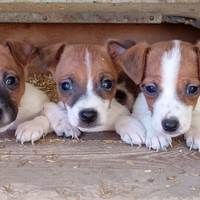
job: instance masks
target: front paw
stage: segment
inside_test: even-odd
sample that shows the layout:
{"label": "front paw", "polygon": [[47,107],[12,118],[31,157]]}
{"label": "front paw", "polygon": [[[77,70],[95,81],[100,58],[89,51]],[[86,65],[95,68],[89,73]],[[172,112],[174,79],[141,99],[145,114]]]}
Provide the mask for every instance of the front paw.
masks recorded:
{"label": "front paw", "polygon": [[184,134],[184,137],[186,141],[186,145],[191,149],[189,150],[194,149],[200,151],[200,135],[199,130],[197,133],[195,130],[191,130]]}
{"label": "front paw", "polygon": [[66,137],[70,137],[78,139],[79,134],[80,136],[80,131],[75,127],[71,125],[68,119],[68,118],[63,117],[62,119],[57,120],[57,122],[52,123],[52,128],[57,135],[59,136]]}
{"label": "front paw", "polygon": [[147,137],[145,142],[146,146],[149,150],[152,149],[153,149],[157,151],[160,149],[167,151],[166,150],[166,149],[169,145],[172,146],[172,140],[170,136],[166,134],[162,134],[156,133],[152,130],[153,131],[147,131]]}
{"label": "front paw", "polygon": [[145,141],[146,136],[145,133],[145,129],[142,125],[138,120],[128,116],[124,116],[120,117],[116,120],[115,125],[116,132],[120,135],[121,139],[125,142],[132,145],[137,145],[141,146]]}
{"label": "front paw", "polygon": [[34,141],[39,140],[43,135],[44,137],[47,133],[51,132],[49,121],[46,117],[42,116],[40,116],[30,121],[27,121],[20,125],[18,127],[15,133],[16,139],[16,141],[20,141],[23,144],[25,142],[31,141],[33,145],[34,143]]}

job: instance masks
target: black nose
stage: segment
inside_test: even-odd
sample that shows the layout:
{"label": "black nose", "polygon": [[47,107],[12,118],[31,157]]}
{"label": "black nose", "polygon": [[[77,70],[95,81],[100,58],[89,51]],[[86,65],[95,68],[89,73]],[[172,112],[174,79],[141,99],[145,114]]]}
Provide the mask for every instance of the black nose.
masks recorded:
{"label": "black nose", "polygon": [[173,132],[177,130],[179,126],[179,122],[176,118],[172,117],[173,118],[165,119],[162,121],[162,126],[164,130],[169,132]]}
{"label": "black nose", "polygon": [[93,110],[84,110],[80,112],[79,115],[81,120],[85,122],[90,123],[96,120],[97,116],[97,111]]}

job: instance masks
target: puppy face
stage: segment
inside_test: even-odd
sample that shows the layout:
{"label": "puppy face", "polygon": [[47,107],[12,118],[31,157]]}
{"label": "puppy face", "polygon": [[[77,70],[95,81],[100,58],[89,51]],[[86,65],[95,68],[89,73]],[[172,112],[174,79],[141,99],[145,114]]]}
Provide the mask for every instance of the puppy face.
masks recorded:
{"label": "puppy face", "polygon": [[33,46],[30,46],[30,53],[29,50],[29,45],[25,43],[21,43],[8,41],[1,45],[0,48],[0,103],[0,132],[5,131],[12,123],[16,119],[21,98],[24,93],[25,87],[26,70],[25,67],[31,60],[34,57],[31,57],[32,51],[35,51]]}
{"label": "puppy face", "polygon": [[97,45],[73,45],[59,44],[42,48],[40,51],[40,56],[44,66],[45,66],[53,73],[53,78],[57,85],[57,90],[59,95],[59,99],[63,102],[67,110],[70,123],[74,126],[81,128],[90,128],[102,125],[107,122],[107,111],[111,101],[115,97],[118,76],[119,70],[112,60],[112,54],[114,56],[118,55],[118,50],[124,52],[126,49],[115,43],[116,44],[105,47]]}
{"label": "puppy face", "polygon": [[63,53],[53,76],[57,86],[59,97],[64,103],[67,108],[70,122],[72,125],[85,128],[90,127],[98,126],[106,122],[106,117],[104,114],[108,108],[111,100],[114,96],[116,89],[116,82],[118,74],[116,69],[113,64],[109,56],[104,49],[96,46],[69,46]]}
{"label": "puppy face", "polygon": [[141,85],[141,89],[146,99],[149,109],[152,114],[152,124],[155,129],[160,132],[164,132],[173,136],[185,133],[190,128],[191,122],[192,112],[197,102],[200,93],[199,90],[200,83],[199,78],[199,50],[198,45],[196,46],[185,42],[175,41],[171,41],[169,42],[162,42],[149,46],[146,44],[142,44],[131,50],[124,53],[118,60],[121,64],[129,73],[134,80]]}

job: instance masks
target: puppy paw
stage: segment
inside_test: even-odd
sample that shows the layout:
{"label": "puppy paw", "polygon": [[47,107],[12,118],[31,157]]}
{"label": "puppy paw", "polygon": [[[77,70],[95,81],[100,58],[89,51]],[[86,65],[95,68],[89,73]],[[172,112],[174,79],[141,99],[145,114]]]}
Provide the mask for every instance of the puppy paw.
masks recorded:
{"label": "puppy paw", "polygon": [[43,115],[47,117],[49,119],[50,125],[54,132],[59,136],[66,137],[70,137],[78,139],[79,134],[80,136],[80,131],[75,127],[70,124],[68,117],[68,113],[63,103],[61,102],[57,103],[59,104],[51,103],[46,103],[43,109]]}
{"label": "puppy paw", "polygon": [[33,145],[35,141],[40,139],[41,137],[46,135],[47,133],[51,132],[50,126],[49,122],[47,118],[43,116],[40,116],[30,121],[27,121],[20,125],[18,127],[15,133],[16,139],[16,141],[20,141],[23,144],[25,142],[31,141]]}
{"label": "puppy paw", "polygon": [[137,145],[142,146],[140,145],[144,144],[146,136],[145,132],[145,128],[142,125],[138,120],[128,116],[121,116],[116,120],[115,125],[116,132],[120,135],[121,139],[125,142],[132,145]]}
{"label": "puppy paw", "polygon": [[165,134],[161,134],[157,133],[157,135],[153,130],[152,132],[148,131],[147,134],[146,140],[145,142],[146,146],[149,150],[152,149],[156,150],[157,152],[160,148],[161,149],[166,151],[166,149],[169,145],[172,146],[172,140],[170,136]]}
{"label": "puppy paw", "polygon": [[190,148],[190,150],[194,149],[199,151],[200,153],[200,134],[199,132],[195,132],[193,129],[192,131],[188,131],[188,132],[184,134],[184,137],[186,141],[186,145]]}
{"label": "puppy paw", "polygon": [[71,137],[77,139],[80,134],[80,132],[76,127],[72,126],[71,125],[68,120],[68,118],[61,118],[63,119],[59,119],[56,123],[55,121],[52,125],[52,127],[54,131],[58,136],[67,137]]}

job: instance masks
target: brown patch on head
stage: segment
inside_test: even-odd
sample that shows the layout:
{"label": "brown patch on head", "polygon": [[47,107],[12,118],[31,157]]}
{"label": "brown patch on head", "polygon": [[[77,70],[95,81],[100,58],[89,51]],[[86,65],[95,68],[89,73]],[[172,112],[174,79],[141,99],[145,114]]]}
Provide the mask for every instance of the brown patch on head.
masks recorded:
{"label": "brown patch on head", "polygon": [[[159,95],[162,90],[161,84],[162,82],[162,59],[164,52],[166,52],[171,51],[174,46],[174,43],[171,41],[167,42],[162,42],[156,43],[151,46],[146,58],[146,64],[142,80],[140,84],[141,84],[141,86],[143,93],[145,96],[148,106],[151,112],[153,113],[153,106]],[[158,88],[158,92],[157,95],[152,95],[154,96],[149,95],[145,90],[145,86],[155,86]]]}
{"label": "brown patch on head", "polygon": [[[59,62],[57,66],[53,72],[53,77],[57,85],[58,92],[60,100],[61,100],[69,106],[73,106],[80,97],[86,93],[87,87],[88,79],[91,78],[94,92],[98,95],[103,99],[111,100],[114,97],[116,89],[116,84],[118,76],[118,71],[115,66],[110,57],[105,47],[100,46],[96,45],[70,45],[65,48],[62,54]],[[107,79],[112,80],[114,84],[113,89],[106,91],[102,89],[102,80]],[[60,85],[66,82],[70,82],[72,88],[69,92],[64,92],[60,89]]]}
{"label": "brown patch on head", "polygon": [[199,52],[198,48],[191,44],[186,42],[182,42],[180,43],[181,55],[180,69],[179,71],[177,81],[177,93],[180,100],[186,104],[195,107],[196,104],[200,93],[199,91],[196,95],[188,95],[186,91],[187,91],[187,87],[192,86],[196,86],[200,87],[199,70],[200,70],[199,61]]}
{"label": "brown patch on head", "polygon": [[[18,65],[12,55],[10,54],[9,49],[2,46],[0,46],[0,81],[1,89],[6,90],[7,92],[11,97],[13,101],[18,106],[22,95],[24,94],[25,86],[25,82],[24,71],[22,67]],[[11,76],[12,77],[16,77],[18,83],[14,90],[10,90],[6,85],[6,79]]]}
{"label": "brown patch on head", "polygon": [[14,89],[13,87],[12,90],[8,89],[5,89],[11,94],[12,98],[13,102],[18,106],[19,106],[20,101],[25,89],[25,81],[27,74],[27,70],[26,66],[31,63],[38,54],[37,51],[37,47],[27,42],[20,42],[9,40],[8,40],[4,42],[4,43],[0,48],[0,77],[1,85],[5,85],[3,84],[6,80],[6,78],[12,76],[12,77],[16,77],[17,83]]}
{"label": "brown patch on head", "polygon": [[[159,95],[162,90],[161,84],[162,82],[162,70],[161,72],[162,64],[162,58],[164,52],[168,52],[172,50],[174,46],[174,41],[169,41],[163,42],[156,43],[148,47],[144,44],[140,44],[133,47],[128,50],[123,54],[119,58],[118,62],[120,63],[124,70],[136,83],[140,83],[142,87],[141,87],[147,101],[149,109],[153,112],[153,106]],[[185,42],[180,42],[181,54],[180,70],[179,71],[177,81],[177,94],[180,100],[186,104],[189,105],[195,106],[197,102],[198,98],[200,92],[192,96],[186,95],[186,89],[188,85],[195,86],[200,86],[200,80],[199,82],[200,74],[200,46],[199,42],[196,46]],[[149,95],[145,90],[145,86],[156,86],[158,91],[157,95]]]}
{"label": "brown patch on head", "polygon": [[24,93],[25,89],[26,67],[32,60],[35,57],[36,51],[34,46],[27,43],[22,43],[10,41],[5,41],[4,45],[0,45],[0,110],[1,114],[0,121],[0,127],[3,127],[8,124],[12,122],[16,119],[21,98]]}

